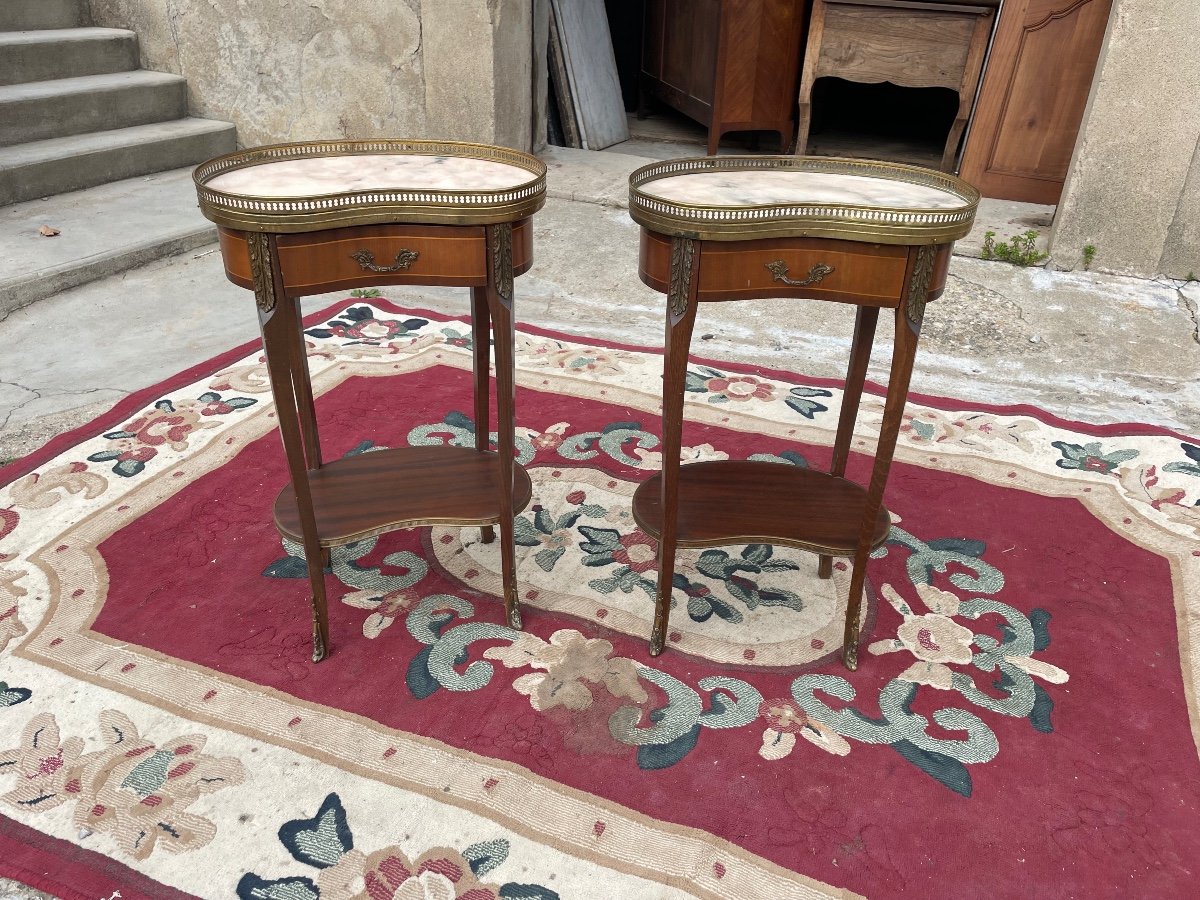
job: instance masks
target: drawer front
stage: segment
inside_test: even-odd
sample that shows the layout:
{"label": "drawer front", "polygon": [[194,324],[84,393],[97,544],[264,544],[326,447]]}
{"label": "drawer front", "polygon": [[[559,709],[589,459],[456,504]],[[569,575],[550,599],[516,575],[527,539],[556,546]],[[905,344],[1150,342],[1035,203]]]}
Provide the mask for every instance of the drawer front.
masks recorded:
{"label": "drawer front", "polygon": [[375,225],[280,236],[278,240],[278,259],[285,289],[289,295],[300,296],[353,287],[412,283],[457,286],[478,286],[486,284],[487,275],[485,231],[481,226],[399,226]]}
{"label": "drawer front", "polygon": [[[485,228],[480,226],[369,225],[313,232],[281,235],[276,238],[279,269],[287,295],[295,297],[352,288],[407,284],[474,287],[486,285],[488,273]],[[247,288],[253,288],[246,232],[219,228],[219,239],[227,276],[233,282]],[[513,224],[513,275],[523,274],[532,264],[532,220],[525,219]]]}
{"label": "drawer front", "polygon": [[872,6],[847,6],[827,5],[815,77],[830,75],[866,83],[889,81],[905,87],[945,87],[957,90],[962,82],[973,32],[982,17],[978,14]]}
{"label": "drawer front", "polygon": [[809,238],[734,242],[702,242],[698,291],[699,301],[771,297],[806,297],[884,307],[897,306],[903,294],[908,252],[906,247]]}

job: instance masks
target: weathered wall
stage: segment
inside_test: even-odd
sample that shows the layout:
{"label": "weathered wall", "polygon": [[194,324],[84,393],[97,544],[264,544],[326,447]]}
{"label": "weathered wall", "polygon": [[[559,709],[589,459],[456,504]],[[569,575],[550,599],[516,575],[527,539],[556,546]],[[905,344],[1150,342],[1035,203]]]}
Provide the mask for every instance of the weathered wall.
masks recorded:
{"label": "weathered wall", "polygon": [[1181,277],[1200,270],[1200,78],[1200,2],[1173,0],[1116,0],[1081,133],[1056,216],[1051,263],[1065,269],[1081,265],[1083,246],[1090,244],[1096,247],[1095,268],[1143,276],[1161,273]]}
{"label": "weathered wall", "polygon": [[241,146],[320,138],[437,137],[529,147],[532,111],[531,14],[529,0],[236,0],[90,0],[96,25],[131,28],[139,35],[143,67],[180,74],[188,79],[191,111],[196,115],[236,122]]}

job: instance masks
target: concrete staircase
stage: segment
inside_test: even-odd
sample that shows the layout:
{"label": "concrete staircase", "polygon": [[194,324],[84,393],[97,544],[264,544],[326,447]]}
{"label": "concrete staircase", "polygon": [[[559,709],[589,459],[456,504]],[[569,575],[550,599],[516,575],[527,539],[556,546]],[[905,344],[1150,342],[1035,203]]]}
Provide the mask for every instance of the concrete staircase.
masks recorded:
{"label": "concrete staircase", "polygon": [[87,0],[5,0],[0,5],[0,206],[195,164],[236,147],[233,124],[187,117],[186,80],[176,75],[138,70],[137,35],[126,30],[88,27]]}
{"label": "concrete staircase", "polygon": [[[32,302],[157,259],[201,247],[215,241],[215,229],[198,211],[189,171],[205,159],[236,149],[233,124],[187,117],[186,82],[178,76],[139,70],[137,36],[128,30],[91,27],[87,0],[0,0],[0,248],[0,319]],[[58,233],[45,238],[40,230],[45,224]]]}

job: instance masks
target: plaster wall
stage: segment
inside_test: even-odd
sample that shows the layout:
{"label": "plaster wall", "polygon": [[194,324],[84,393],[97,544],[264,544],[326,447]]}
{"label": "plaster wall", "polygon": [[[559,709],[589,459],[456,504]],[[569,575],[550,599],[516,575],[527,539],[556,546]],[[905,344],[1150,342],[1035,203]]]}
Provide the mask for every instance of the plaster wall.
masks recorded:
{"label": "plaster wall", "polygon": [[133,29],[138,35],[144,68],[177,73],[188,79],[190,111],[195,115],[235,122],[242,147],[293,140],[393,137],[441,137],[527,148],[530,144],[532,108],[532,9],[526,0],[235,0],[89,0],[95,25]]}
{"label": "plaster wall", "polygon": [[1182,277],[1200,270],[1200,70],[1200,2],[1174,0],[1115,0],[1088,107],[1058,210],[1052,239],[1051,264],[1069,270],[1081,266],[1084,245],[1096,247],[1094,267],[1117,273]]}

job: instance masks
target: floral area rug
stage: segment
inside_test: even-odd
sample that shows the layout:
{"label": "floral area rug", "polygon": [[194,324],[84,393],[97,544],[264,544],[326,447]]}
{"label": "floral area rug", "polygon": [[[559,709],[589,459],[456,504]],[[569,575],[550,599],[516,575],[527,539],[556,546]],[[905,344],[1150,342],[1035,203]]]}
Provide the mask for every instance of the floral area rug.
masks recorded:
{"label": "floral area rug", "polygon": [[[516,523],[525,632],[501,626],[497,544],[481,544],[478,529],[436,528],[393,533],[334,550],[331,569],[332,656],[313,665],[303,559],[271,526],[271,503],[287,478],[260,352],[248,345],[128,400],[99,421],[4,469],[0,510],[0,872],[69,897],[237,897],[243,900],[681,898],[1194,896],[1200,841],[1200,773],[1194,724],[1200,611],[1200,441],[1142,426],[1087,428],[1020,407],[968,408],[952,400],[911,400],[886,498],[898,521],[870,566],[861,669],[849,674],[837,658],[848,572],[818,580],[815,556],[763,544],[681,552],[668,653],[647,656],[655,577],[654,544],[630,519],[632,490],[657,467],[661,357],[650,351],[595,345],[527,329],[518,334],[518,452],[534,481],[534,501]],[[326,458],[406,445],[474,443],[469,325],[359,297],[309,320],[307,333]],[[749,458],[827,468],[841,391],[798,375],[695,362],[689,371],[684,440],[687,459]],[[865,399],[856,448],[869,451],[883,413],[877,392]],[[855,454],[849,475],[865,480],[869,458]]]}

